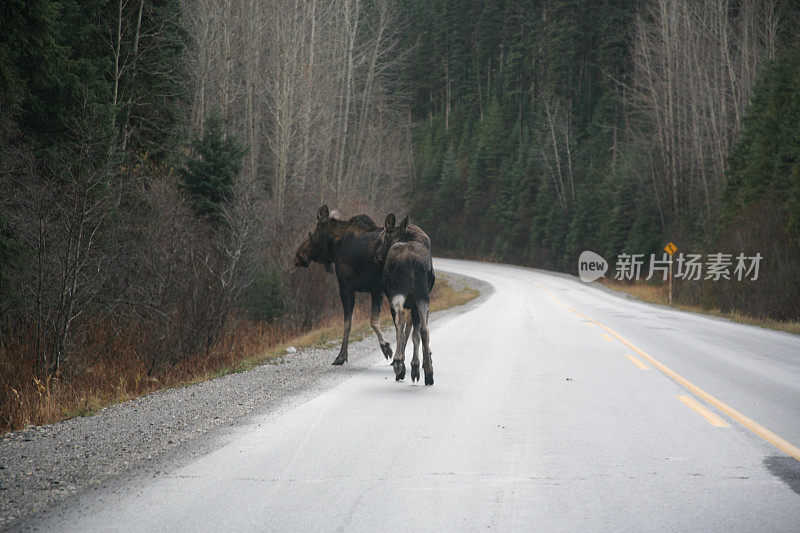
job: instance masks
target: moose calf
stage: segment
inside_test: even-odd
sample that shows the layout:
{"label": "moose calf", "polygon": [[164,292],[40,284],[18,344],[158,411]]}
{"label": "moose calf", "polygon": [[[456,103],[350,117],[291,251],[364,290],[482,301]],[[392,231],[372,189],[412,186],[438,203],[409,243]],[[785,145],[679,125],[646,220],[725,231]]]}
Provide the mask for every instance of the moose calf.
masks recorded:
{"label": "moose calf", "polygon": [[[392,362],[397,382],[405,378],[404,352],[410,326],[414,328],[414,354],[411,364],[411,381],[418,381],[420,376],[419,368],[418,341],[421,337],[423,348],[423,368],[425,375],[425,385],[434,385],[433,368],[429,340],[428,318],[429,314],[430,294],[435,281],[430,249],[430,239],[420,228],[408,224],[408,217],[396,228],[394,214],[390,214],[386,217],[382,240],[382,247],[385,254],[385,261],[383,271],[383,289],[390,303],[390,307],[396,328],[397,344]],[[410,313],[410,325],[406,315],[406,310]]]}

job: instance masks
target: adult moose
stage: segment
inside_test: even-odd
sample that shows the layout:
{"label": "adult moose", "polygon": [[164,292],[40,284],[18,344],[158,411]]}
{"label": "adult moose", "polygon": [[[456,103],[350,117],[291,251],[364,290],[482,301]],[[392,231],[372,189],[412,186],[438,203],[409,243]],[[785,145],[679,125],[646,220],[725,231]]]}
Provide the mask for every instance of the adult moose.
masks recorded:
{"label": "adult moose", "polygon": [[325,204],[318,209],[316,225],[308,235],[298,249],[295,256],[295,266],[306,267],[312,262],[322,263],[329,270],[334,264],[344,315],[344,331],[340,352],[332,364],[341,365],[348,360],[348,345],[356,292],[366,292],[371,294],[371,310],[370,323],[378,338],[381,350],[387,359],[393,355],[389,343],[384,340],[379,328],[379,317],[382,300],[382,284],[383,262],[375,259],[381,252],[381,239],[382,231],[367,215],[358,215],[344,221],[332,216]]}
{"label": "adult moose", "polygon": [[[408,223],[408,216],[396,227],[394,213],[386,216],[384,231],[381,236],[381,256],[385,258],[383,274],[383,289],[389,301],[396,329],[397,343],[392,363],[397,382],[405,378],[404,352],[409,333],[408,329],[413,326],[413,335],[414,351],[411,367],[411,381],[419,381],[419,341],[421,336],[423,348],[423,365],[426,385],[433,385],[434,381],[433,375],[432,354],[430,350],[428,321],[430,294],[435,282],[435,276],[432,265],[430,239],[420,228]],[[410,315],[410,321],[405,315],[407,309]]]}

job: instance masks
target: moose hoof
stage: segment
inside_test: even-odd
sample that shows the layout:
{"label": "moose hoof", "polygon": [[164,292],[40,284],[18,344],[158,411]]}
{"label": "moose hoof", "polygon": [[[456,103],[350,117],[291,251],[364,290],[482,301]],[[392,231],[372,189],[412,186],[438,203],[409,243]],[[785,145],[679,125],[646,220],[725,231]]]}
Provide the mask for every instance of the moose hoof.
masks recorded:
{"label": "moose hoof", "polygon": [[425,375],[425,385],[433,385],[434,383],[433,373],[428,374],[427,372]]}
{"label": "moose hoof", "polygon": [[405,378],[406,370],[404,362],[400,361],[395,361],[391,364],[394,368],[396,376],[396,381],[400,381]]}
{"label": "moose hoof", "polygon": [[419,381],[420,377],[419,365],[416,365],[416,366],[412,364],[411,369],[411,375],[412,383],[415,382]]}
{"label": "moose hoof", "polygon": [[389,359],[393,354],[390,344],[387,342],[380,345],[382,351],[386,359]]}
{"label": "moose hoof", "polygon": [[345,354],[341,354],[341,352],[333,362],[332,365],[340,365],[344,364],[347,360],[347,355]]}

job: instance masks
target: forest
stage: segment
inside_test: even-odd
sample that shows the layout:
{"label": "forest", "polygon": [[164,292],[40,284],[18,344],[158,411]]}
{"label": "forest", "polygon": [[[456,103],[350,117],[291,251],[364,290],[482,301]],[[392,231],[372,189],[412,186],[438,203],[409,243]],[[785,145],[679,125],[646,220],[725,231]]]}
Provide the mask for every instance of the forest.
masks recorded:
{"label": "forest", "polygon": [[762,0],[644,0],[640,1],[522,0],[479,2],[406,0],[400,3],[411,30],[405,33],[410,56],[407,67],[414,132],[414,186],[407,195],[412,216],[434,236],[437,252],[576,273],[579,253],[591,249],[612,262],[619,253],[660,254],[669,241],[685,252],[762,255],[764,259],[758,281],[675,281],[678,301],[758,316],[795,321],[800,315],[800,167],[798,163],[800,131],[800,56],[797,2]]}
{"label": "forest", "polygon": [[784,320],[800,318],[800,9],[793,0],[302,0],[6,0],[0,4],[0,387],[0,431],[42,422],[214,372],[262,346],[311,329],[339,314],[334,281],[320,269],[293,269],[291,255],[323,202],[347,215],[366,212],[380,222],[387,212],[407,213],[433,237],[434,254],[495,260],[573,273],[581,250],[594,250],[609,259],[622,252],[654,253],[671,240],[683,251],[763,254],[765,261],[758,281],[677,283],[677,300]]}

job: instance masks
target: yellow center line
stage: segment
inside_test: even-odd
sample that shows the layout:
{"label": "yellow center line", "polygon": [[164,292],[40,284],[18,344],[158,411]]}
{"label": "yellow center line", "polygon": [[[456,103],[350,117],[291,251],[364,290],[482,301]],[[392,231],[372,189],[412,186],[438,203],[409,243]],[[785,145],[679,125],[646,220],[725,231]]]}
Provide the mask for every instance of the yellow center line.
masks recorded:
{"label": "yellow center line", "polygon": [[800,461],[800,448],[787,441],[754,421],[737,410],[708,393],[669,368],[653,357],[642,350],[607,326],[568,306],[551,294],[549,290],[538,282],[533,282],[545,291],[552,300],[569,311],[597,325],[605,330],[649,362],[664,374],[709,404],[718,409],[737,422],[794,459]]}
{"label": "yellow center line", "polygon": [[688,396],[677,396],[677,398],[696,412],[714,426],[723,428],[730,427],[730,425],[719,417],[698,403],[692,398]]}
{"label": "yellow center line", "polygon": [[626,357],[635,365],[639,368],[643,370],[649,370],[650,368],[644,363],[640,360],[634,356],[630,354],[626,354]]}
{"label": "yellow center line", "polygon": [[603,338],[608,341],[611,342],[613,342],[613,340],[610,336],[605,333],[602,333]]}

